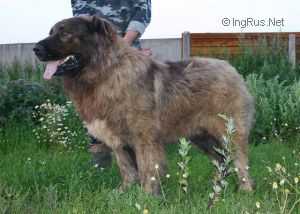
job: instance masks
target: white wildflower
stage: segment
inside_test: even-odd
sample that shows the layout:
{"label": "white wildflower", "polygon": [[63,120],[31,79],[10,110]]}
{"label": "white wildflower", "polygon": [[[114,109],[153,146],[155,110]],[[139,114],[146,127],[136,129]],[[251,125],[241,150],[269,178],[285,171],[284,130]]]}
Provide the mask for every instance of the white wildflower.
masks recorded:
{"label": "white wildflower", "polygon": [[278,189],[278,185],[277,182],[273,182],[272,188],[274,189]]}
{"label": "white wildflower", "polygon": [[259,209],[260,209],[261,205],[260,202],[257,201],[256,204],[256,208]]}

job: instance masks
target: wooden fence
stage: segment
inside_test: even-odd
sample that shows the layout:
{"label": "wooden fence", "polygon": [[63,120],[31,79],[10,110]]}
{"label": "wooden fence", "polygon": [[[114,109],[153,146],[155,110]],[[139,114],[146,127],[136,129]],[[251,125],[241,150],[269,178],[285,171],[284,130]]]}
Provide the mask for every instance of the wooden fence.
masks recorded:
{"label": "wooden fence", "polygon": [[182,35],[182,58],[187,59],[192,56],[202,55],[205,56],[220,56],[225,54],[223,53],[227,53],[233,56],[240,54],[243,48],[247,47],[254,48],[259,44],[259,40],[266,41],[268,45],[274,45],[275,42],[278,41],[284,46],[286,47],[288,56],[292,64],[300,63],[300,32],[282,33],[194,33],[184,32]]}

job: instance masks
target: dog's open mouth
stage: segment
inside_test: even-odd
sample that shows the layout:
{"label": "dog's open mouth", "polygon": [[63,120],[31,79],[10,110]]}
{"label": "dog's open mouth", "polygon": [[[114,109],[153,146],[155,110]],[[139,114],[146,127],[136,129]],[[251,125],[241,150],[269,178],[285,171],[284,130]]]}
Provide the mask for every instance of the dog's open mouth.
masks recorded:
{"label": "dog's open mouth", "polygon": [[80,61],[80,57],[77,55],[69,55],[63,59],[54,61],[49,61],[47,62],[45,71],[43,77],[44,79],[49,80],[54,76],[59,76],[65,74],[65,73],[73,71],[73,72],[79,70],[81,67]]}

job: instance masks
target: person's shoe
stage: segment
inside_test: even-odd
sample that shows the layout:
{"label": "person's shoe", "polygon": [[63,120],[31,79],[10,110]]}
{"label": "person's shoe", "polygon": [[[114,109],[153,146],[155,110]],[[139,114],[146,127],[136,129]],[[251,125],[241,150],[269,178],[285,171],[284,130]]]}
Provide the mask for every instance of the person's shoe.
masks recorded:
{"label": "person's shoe", "polygon": [[96,142],[98,143],[93,143],[89,145],[89,149],[88,149],[92,156],[91,164],[95,167],[98,168],[106,168],[111,167],[112,163],[112,158],[111,151],[105,144],[101,142]]}
{"label": "person's shoe", "polygon": [[100,168],[100,169],[104,168],[108,168],[111,167],[112,163],[112,157],[110,153],[98,152],[100,153],[92,153],[92,158],[91,162],[94,167],[96,168]]}

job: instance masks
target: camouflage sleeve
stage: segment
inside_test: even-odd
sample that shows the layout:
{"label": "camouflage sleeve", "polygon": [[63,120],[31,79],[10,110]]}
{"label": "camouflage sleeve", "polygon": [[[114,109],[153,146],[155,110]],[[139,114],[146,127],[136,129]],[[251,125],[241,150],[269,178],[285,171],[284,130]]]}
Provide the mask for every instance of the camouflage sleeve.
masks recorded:
{"label": "camouflage sleeve", "polygon": [[134,13],[132,18],[127,28],[127,31],[136,31],[140,33],[140,35],[142,35],[149,24],[151,19],[151,0],[134,0]]}
{"label": "camouflage sleeve", "polygon": [[72,11],[74,16],[87,15],[92,15],[96,14],[97,10],[96,12],[95,8],[91,7],[90,4],[87,3],[90,1],[84,0],[71,0]]}

